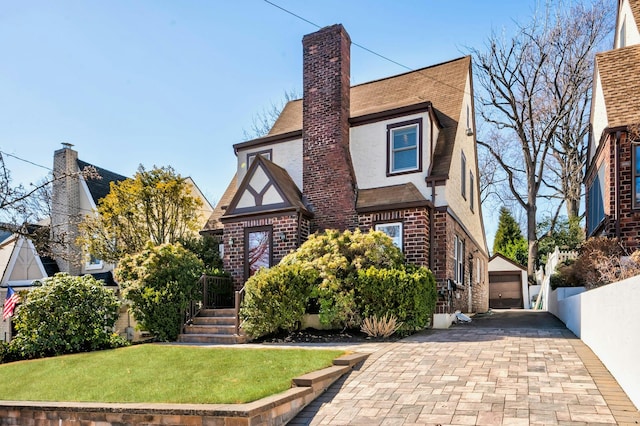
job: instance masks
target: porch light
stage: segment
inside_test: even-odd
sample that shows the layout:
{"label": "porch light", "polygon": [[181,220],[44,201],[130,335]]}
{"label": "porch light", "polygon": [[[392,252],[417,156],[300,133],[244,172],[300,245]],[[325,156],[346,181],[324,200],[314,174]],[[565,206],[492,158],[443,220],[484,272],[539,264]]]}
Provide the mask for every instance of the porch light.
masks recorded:
{"label": "porch light", "polygon": [[285,242],[287,240],[286,235],[284,232],[280,232],[279,235],[279,237],[280,241]]}
{"label": "porch light", "polygon": [[233,246],[235,241],[233,237],[230,237],[228,241],[229,245],[232,246]]}

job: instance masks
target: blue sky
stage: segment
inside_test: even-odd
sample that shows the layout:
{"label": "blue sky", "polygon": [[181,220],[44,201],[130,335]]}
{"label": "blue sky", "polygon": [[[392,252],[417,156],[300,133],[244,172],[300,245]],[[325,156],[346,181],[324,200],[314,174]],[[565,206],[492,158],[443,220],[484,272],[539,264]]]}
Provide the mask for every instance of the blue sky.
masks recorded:
{"label": "blue sky", "polygon": [[[50,168],[54,152],[63,141],[73,144],[82,160],[131,177],[139,166],[173,166],[182,176],[191,176],[212,203],[218,200],[236,169],[232,145],[243,140],[243,130],[249,130],[254,116],[273,103],[280,103],[285,91],[302,91],[301,38],[317,28],[261,0],[220,1],[216,0],[42,1],[3,2],[0,12],[0,150]],[[334,0],[314,1],[273,0],[277,4],[321,26],[342,22],[353,41],[411,68],[419,68],[463,56],[469,47],[481,47],[491,31],[510,31],[514,20],[527,21],[538,0],[501,1],[456,0],[388,1]],[[352,45],[351,82],[356,84],[401,73],[407,70]],[[45,169],[4,156],[16,182],[36,182],[47,173]]]}

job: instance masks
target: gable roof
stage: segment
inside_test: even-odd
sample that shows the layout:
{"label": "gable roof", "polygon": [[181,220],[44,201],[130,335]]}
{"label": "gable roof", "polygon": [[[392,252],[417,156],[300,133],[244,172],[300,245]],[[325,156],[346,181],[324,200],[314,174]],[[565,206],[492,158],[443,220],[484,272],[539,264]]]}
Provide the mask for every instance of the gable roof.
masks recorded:
{"label": "gable roof", "polygon": [[220,220],[231,202],[237,190],[237,173],[234,175],[219,201],[216,205],[206,224],[200,232],[203,233],[214,233],[217,231],[221,232],[223,229],[223,225]]}
{"label": "gable roof", "polygon": [[[466,56],[457,59],[398,75],[357,85],[351,87],[350,106],[350,119],[418,104],[429,101],[433,104],[443,125],[447,127],[458,122],[454,120],[459,116],[462,106],[462,99],[471,64],[471,56]],[[302,98],[287,103],[269,132],[269,136],[302,130]]]}
{"label": "gable roof", "polygon": [[78,166],[81,171],[87,166],[95,168],[101,178],[97,179],[86,179],[85,181],[95,204],[98,205],[99,201],[109,193],[110,189],[110,182],[120,182],[126,180],[127,177],[118,174],[97,166],[91,164],[78,159],[77,162]]}
{"label": "gable roof", "polygon": [[[312,214],[303,198],[302,193],[286,170],[260,155],[257,155],[253,161],[243,180],[240,184],[229,205],[220,219],[221,220],[229,219],[238,216],[243,216],[247,214],[251,214],[271,212],[293,209],[303,211],[308,215]],[[277,192],[281,198],[281,202],[274,204],[256,205],[248,207],[238,207],[245,194],[249,194],[254,197],[254,190],[259,188],[250,189],[249,185],[259,169],[267,175],[268,181],[263,188],[273,187]]]}
{"label": "gable roof", "polygon": [[624,126],[630,124],[640,123],[640,110],[632,99],[640,90],[640,49],[640,45],[633,45],[622,48],[596,54],[596,63],[599,74],[604,97],[608,124],[609,128]]}
{"label": "gable roof", "polygon": [[489,260],[490,265],[492,261],[497,258],[501,259],[509,263],[515,267],[523,271],[527,271],[527,268],[515,261],[507,257],[500,253],[496,253],[491,256]]}

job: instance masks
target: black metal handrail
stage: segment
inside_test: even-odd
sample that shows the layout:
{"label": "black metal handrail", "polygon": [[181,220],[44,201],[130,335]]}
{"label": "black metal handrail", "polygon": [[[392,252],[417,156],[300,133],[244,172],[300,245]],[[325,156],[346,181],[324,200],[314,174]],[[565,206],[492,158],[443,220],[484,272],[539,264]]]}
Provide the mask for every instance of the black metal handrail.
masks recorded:
{"label": "black metal handrail", "polygon": [[245,287],[243,286],[240,291],[235,291],[235,299],[234,304],[236,323],[236,335],[240,335],[240,317],[239,315],[240,307],[242,303],[244,297],[245,291]]}
{"label": "black metal handrail", "polygon": [[203,275],[199,278],[200,291],[197,297],[193,297],[188,306],[184,316],[183,325],[183,333],[187,326],[191,324],[193,320],[202,309],[227,308],[233,308],[235,300],[232,280],[228,277],[211,276]]}

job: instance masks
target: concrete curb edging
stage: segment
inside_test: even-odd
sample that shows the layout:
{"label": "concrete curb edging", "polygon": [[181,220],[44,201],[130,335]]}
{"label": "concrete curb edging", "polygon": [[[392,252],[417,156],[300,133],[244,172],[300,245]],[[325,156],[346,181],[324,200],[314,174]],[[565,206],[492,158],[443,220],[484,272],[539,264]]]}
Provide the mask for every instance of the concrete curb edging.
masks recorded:
{"label": "concrete curb edging", "polygon": [[284,425],[344,374],[348,373],[358,364],[366,360],[369,354],[353,353],[336,358],[333,362],[333,366],[303,375],[292,380],[293,387],[282,393],[244,404],[171,404],[125,403],[42,402],[22,401],[0,401],[0,425],[33,425],[52,426],[86,424],[100,426],[112,426],[126,424],[215,426]]}

